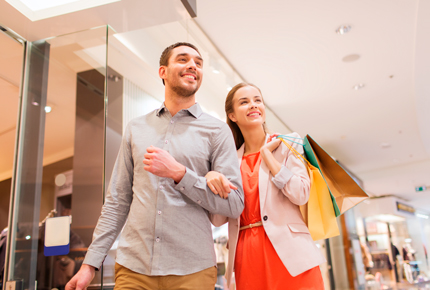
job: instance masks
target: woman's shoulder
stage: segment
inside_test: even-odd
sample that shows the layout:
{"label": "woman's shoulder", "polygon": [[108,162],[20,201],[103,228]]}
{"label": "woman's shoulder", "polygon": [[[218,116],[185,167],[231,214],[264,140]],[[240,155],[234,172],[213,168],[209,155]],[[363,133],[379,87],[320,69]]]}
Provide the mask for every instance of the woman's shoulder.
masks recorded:
{"label": "woman's shoulder", "polygon": [[[303,139],[297,132],[294,132],[286,134],[281,134],[287,137],[282,139],[294,148],[297,150],[302,154],[303,148],[302,150],[303,144]],[[282,141],[281,146],[283,153],[286,153],[290,151],[287,145],[284,144]]]}
{"label": "woman's shoulder", "polygon": [[284,134],[280,134],[283,135],[296,138],[301,138],[300,134],[296,132],[291,132],[293,133]]}

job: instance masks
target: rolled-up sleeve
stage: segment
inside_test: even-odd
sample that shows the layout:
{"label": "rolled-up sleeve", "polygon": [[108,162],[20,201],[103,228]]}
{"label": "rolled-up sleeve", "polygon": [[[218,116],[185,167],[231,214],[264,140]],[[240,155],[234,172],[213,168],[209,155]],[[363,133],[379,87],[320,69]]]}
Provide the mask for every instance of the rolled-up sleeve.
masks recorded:
{"label": "rolled-up sleeve", "polygon": [[183,178],[174,188],[204,208],[211,213],[216,214],[220,214],[227,217],[234,218],[238,218],[242,212],[244,207],[244,200],[242,184],[239,166],[237,159],[237,155],[233,138],[230,130],[226,124],[214,133],[211,142],[211,170],[224,174],[231,183],[237,187],[237,190],[232,190],[226,200],[214,194],[207,185],[206,177],[202,176],[198,176],[195,172],[188,168]]}
{"label": "rolled-up sleeve", "polygon": [[282,190],[286,184],[292,177],[295,174],[289,170],[286,166],[282,165],[280,170],[273,178],[272,176],[272,181],[278,189]]}

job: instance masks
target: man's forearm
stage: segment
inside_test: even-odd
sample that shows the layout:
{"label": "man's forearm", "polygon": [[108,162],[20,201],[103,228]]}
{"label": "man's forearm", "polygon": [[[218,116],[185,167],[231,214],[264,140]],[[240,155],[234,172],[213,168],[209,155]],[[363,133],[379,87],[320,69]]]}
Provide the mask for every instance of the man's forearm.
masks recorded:
{"label": "man's forearm", "polygon": [[219,196],[214,194],[207,185],[205,177],[196,176],[198,175],[187,168],[185,175],[179,183],[174,187],[179,191],[198,204],[210,212],[216,214],[220,214],[232,218],[238,218],[242,212],[244,207],[243,190],[241,184],[233,184],[239,188],[236,190],[232,190],[227,199],[224,199]]}

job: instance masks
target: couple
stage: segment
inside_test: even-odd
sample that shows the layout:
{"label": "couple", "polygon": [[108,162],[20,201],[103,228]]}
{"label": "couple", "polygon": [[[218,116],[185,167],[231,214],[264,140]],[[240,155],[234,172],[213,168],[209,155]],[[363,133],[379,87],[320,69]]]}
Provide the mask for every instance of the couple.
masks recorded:
{"label": "couple", "polygon": [[[321,274],[317,266],[325,260],[312,240],[300,214],[298,205],[306,203],[309,193],[309,179],[306,169],[279,140],[266,135],[264,126],[265,110],[261,93],[255,86],[244,84],[236,85],[227,96],[226,106],[229,126],[233,131],[233,135],[226,124],[204,113],[195,101],[195,94],[200,86],[203,74],[203,60],[197,48],[190,43],[176,43],[166,48],[161,55],[159,73],[165,87],[165,101],[159,109],[131,121],[125,131],[101,215],[95,229],[93,239],[81,268],[66,286],[66,290],[87,288],[122,228],[115,265],[115,289],[136,289],[213,290],[217,278],[216,263],[210,221],[217,226],[229,221],[229,259],[227,277],[230,284],[233,265],[236,273],[237,289],[323,289]],[[299,152],[303,152],[302,147],[292,144]]]}

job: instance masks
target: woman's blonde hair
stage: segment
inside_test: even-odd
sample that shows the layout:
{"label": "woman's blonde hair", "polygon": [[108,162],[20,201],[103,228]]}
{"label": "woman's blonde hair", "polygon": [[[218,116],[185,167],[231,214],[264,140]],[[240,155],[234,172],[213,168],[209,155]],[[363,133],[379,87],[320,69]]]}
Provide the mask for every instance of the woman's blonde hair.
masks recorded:
{"label": "woman's blonde hair", "polygon": [[[240,148],[244,142],[244,138],[242,133],[238,125],[229,118],[229,114],[234,112],[234,106],[233,101],[235,93],[241,88],[248,86],[251,86],[255,88],[260,92],[260,93],[262,97],[261,91],[258,87],[253,84],[249,83],[242,82],[234,86],[229,92],[226,98],[225,105],[225,110],[227,119],[227,123],[231,130],[232,131],[236,147],[236,150]],[[265,122],[264,121],[263,126],[264,134],[267,131]],[[263,102],[264,104],[264,99]]]}

